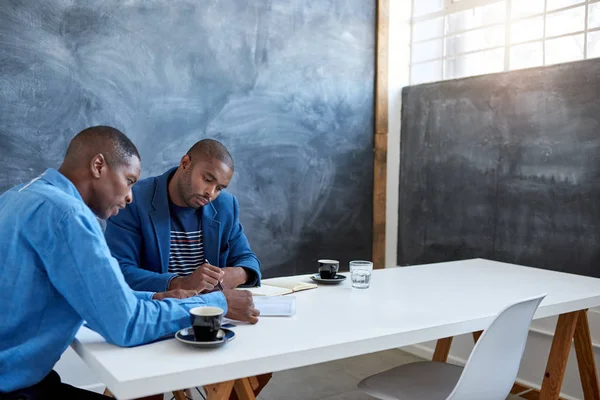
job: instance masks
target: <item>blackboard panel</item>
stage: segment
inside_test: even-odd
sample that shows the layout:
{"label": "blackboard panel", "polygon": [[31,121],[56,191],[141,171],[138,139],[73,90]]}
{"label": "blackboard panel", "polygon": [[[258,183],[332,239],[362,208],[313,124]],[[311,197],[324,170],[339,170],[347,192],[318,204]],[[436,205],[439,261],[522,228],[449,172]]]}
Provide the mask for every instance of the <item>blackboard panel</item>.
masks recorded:
{"label": "blackboard panel", "polygon": [[403,265],[480,257],[591,276],[600,277],[600,96],[600,60],[587,61],[410,87],[403,90],[399,219],[398,261]]}
{"label": "blackboard panel", "polygon": [[237,170],[229,190],[240,199],[242,221],[254,250],[262,260],[266,277],[315,271],[317,258],[337,258],[347,265],[348,260],[371,258],[372,223],[372,167],[373,161],[375,0],[329,0],[269,1],[223,0],[193,1],[173,0],[87,1],[50,0],[14,1],[0,0],[0,192],[34,177],[48,167],[58,167],[71,136],[89,125],[110,124],[124,131],[137,144],[142,156],[143,176],[157,175],[177,163],[186,150],[198,140],[209,136],[222,141],[233,153]]}

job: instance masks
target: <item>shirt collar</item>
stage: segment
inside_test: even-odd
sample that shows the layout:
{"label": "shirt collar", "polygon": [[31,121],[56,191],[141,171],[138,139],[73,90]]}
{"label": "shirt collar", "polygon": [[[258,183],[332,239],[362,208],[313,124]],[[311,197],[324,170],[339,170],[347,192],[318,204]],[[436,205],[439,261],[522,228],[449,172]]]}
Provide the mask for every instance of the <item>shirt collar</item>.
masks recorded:
{"label": "shirt collar", "polygon": [[82,197],[73,183],[67,178],[57,170],[52,168],[48,168],[39,178],[39,179],[43,180],[81,201],[83,201]]}

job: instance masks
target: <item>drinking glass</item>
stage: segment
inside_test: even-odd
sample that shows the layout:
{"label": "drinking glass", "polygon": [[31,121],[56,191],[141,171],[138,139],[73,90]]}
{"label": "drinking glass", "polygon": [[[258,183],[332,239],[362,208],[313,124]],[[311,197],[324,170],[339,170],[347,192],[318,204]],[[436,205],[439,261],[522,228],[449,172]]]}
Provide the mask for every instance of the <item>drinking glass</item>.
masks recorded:
{"label": "drinking glass", "polygon": [[352,284],[353,287],[363,289],[369,288],[370,284],[371,274],[372,276],[373,263],[369,261],[358,260],[349,262]]}

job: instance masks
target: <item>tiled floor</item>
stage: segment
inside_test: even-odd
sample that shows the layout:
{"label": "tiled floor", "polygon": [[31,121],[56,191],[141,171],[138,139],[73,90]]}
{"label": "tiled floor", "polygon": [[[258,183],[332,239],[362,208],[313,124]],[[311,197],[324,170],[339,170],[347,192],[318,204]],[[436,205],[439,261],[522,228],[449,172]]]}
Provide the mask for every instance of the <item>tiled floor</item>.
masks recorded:
{"label": "tiled floor", "polygon": [[[362,379],[373,374],[402,364],[422,360],[401,350],[389,350],[377,353],[284,371],[274,373],[273,378],[261,393],[259,397],[260,400],[372,400],[373,398],[356,389],[356,384]],[[203,399],[199,394],[195,393],[194,399]],[[164,399],[172,399],[169,395]],[[518,399],[509,397],[509,399]]]}

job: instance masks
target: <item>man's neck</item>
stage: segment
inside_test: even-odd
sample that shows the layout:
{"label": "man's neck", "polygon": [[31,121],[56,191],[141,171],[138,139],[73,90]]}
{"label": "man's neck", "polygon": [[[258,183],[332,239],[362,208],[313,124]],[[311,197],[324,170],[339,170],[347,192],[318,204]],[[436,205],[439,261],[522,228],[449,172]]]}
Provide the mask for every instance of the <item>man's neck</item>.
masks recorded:
{"label": "man's neck", "polygon": [[85,180],[81,178],[81,173],[75,170],[62,166],[57,170],[73,184],[80,195],[85,204],[89,206],[90,190],[89,185],[84,184]]}
{"label": "man's neck", "polygon": [[177,190],[180,177],[180,169],[177,169],[170,179],[168,183],[168,191],[167,189],[169,199],[172,203],[180,207],[187,207],[187,206],[181,197],[178,190]]}

